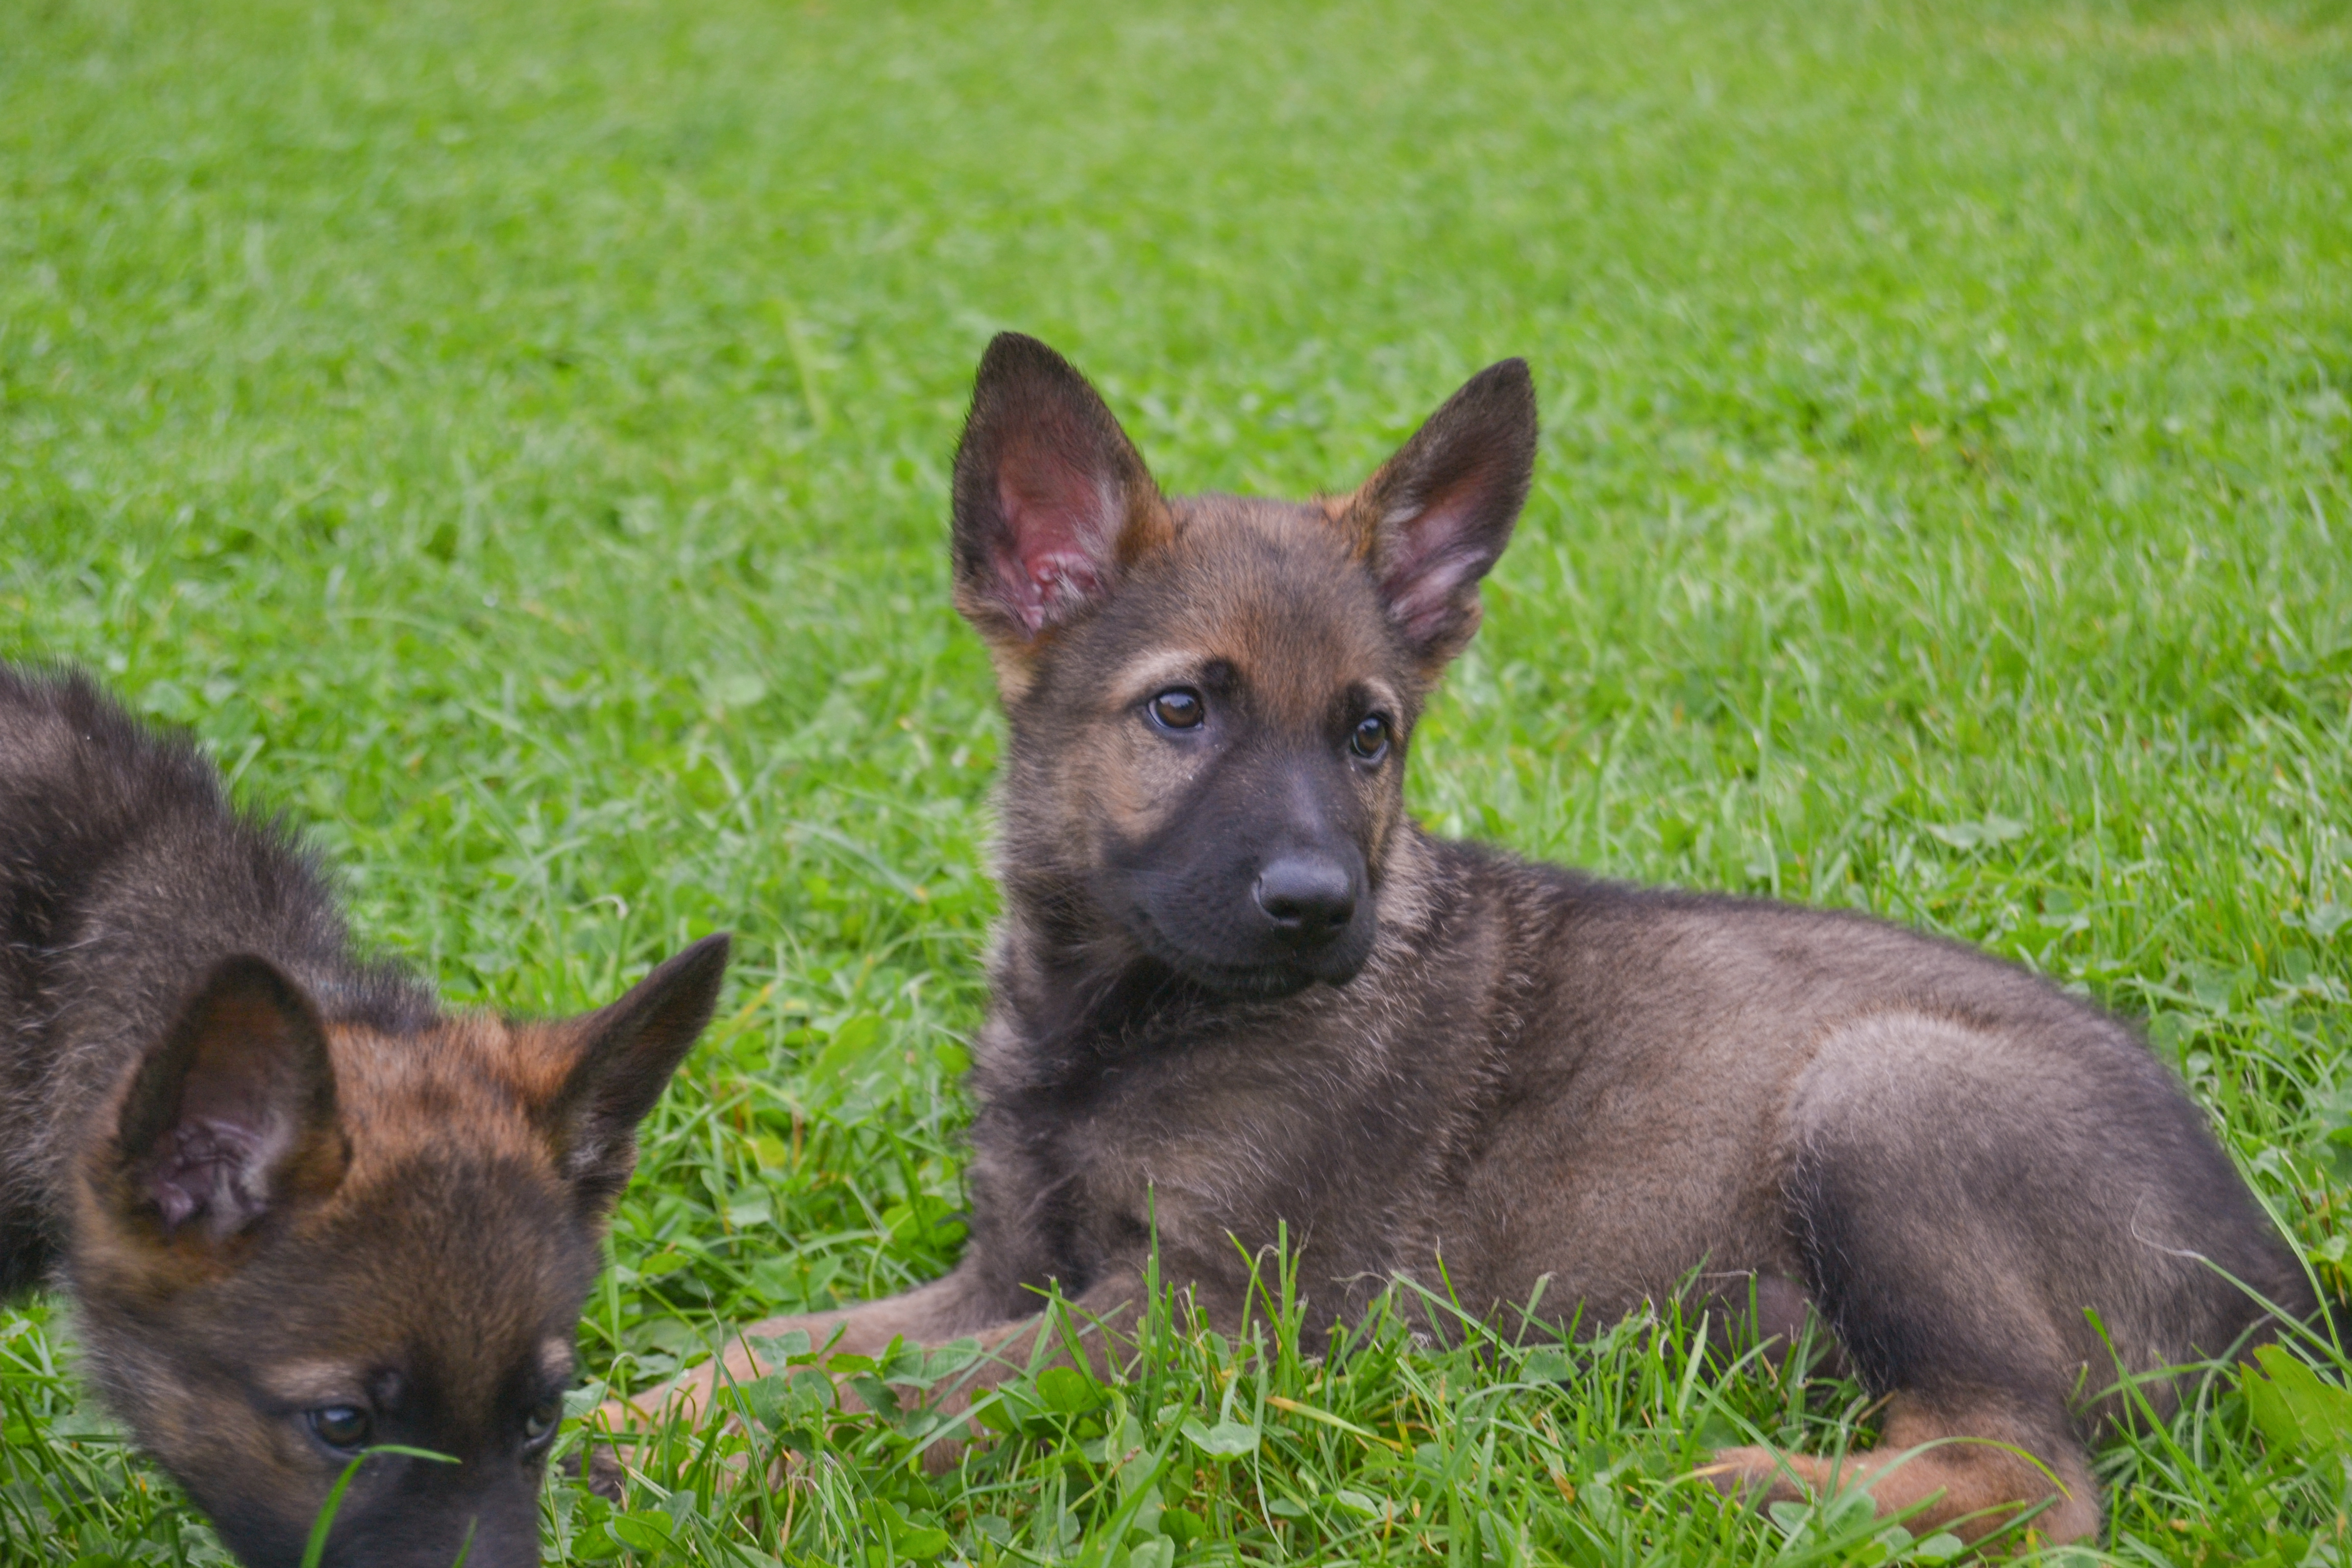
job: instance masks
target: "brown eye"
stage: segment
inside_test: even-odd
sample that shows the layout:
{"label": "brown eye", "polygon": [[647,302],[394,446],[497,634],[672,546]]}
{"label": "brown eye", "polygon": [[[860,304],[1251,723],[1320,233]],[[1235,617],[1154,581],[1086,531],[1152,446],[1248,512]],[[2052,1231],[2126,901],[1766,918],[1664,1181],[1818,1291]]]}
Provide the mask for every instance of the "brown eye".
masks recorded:
{"label": "brown eye", "polygon": [[1196,728],[1203,721],[1204,705],[1198,692],[1187,688],[1178,688],[1162,691],[1150,699],[1147,708],[1153,721],[1162,728],[1173,731],[1189,731]]}
{"label": "brown eye", "polygon": [[309,1423],[320,1440],[331,1447],[342,1450],[356,1450],[367,1442],[372,1433],[372,1418],[367,1411],[354,1406],[339,1405],[313,1409],[307,1413]]}
{"label": "brown eye", "polygon": [[562,1411],[562,1403],[561,1397],[552,1397],[543,1401],[530,1411],[525,1420],[524,1432],[527,1444],[537,1445],[551,1436],[559,1425]]}
{"label": "brown eye", "polygon": [[1383,715],[1375,714],[1364,718],[1355,728],[1350,740],[1350,749],[1358,758],[1367,761],[1377,761],[1384,755],[1389,744],[1390,736],[1388,721]]}

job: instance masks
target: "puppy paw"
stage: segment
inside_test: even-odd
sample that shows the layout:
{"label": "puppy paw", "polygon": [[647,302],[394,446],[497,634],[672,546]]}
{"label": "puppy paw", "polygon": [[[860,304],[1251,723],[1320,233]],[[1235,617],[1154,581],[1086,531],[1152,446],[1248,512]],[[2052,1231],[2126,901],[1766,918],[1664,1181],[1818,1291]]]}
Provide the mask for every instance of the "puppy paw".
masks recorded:
{"label": "puppy paw", "polygon": [[1723,1495],[1756,1505],[1777,1501],[1802,1501],[1818,1480],[1818,1461],[1762,1447],[1747,1447],[1717,1450],[1711,1461],[1692,1473],[1707,1480]]}
{"label": "puppy paw", "polygon": [[579,1457],[579,1477],[586,1489],[609,1503],[617,1504],[623,1501],[625,1486],[625,1473],[613,1449],[600,1445],[591,1445]]}

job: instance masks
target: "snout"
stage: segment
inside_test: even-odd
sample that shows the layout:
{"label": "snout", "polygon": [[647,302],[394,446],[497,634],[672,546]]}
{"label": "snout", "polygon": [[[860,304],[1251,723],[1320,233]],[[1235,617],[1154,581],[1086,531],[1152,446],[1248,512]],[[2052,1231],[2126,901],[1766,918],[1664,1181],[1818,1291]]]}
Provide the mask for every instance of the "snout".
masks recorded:
{"label": "snout", "polygon": [[[457,1490],[415,1476],[370,1477],[364,1472],[338,1510],[320,1562],[327,1568],[448,1568],[461,1560],[467,1568],[535,1568],[541,1562],[536,1481]],[[314,1516],[305,1510],[284,1512],[255,1506],[255,1499],[209,1500],[207,1507],[224,1541],[250,1568],[292,1568],[303,1562]],[[419,1468],[425,1462],[380,1455],[370,1466]]]}
{"label": "snout", "polygon": [[1352,868],[1328,855],[1292,853],[1274,858],[1262,868],[1253,889],[1253,899],[1276,942],[1306,953],[1325,948],[1345,932],[1354,918],[1360,891],[1359,877]]}
{"label": "snout", "polygon": [[1370,958],[1378,925],[1378,885],[1365,847],[1366,826],[1348,773],[1314,758],[1278,757],[1254,769],[1234,767],[1150,837],[1109,843],[1094,887],[1151,957],[1219,993],[1250,998],[1281,997],[1317,984],[1345,985]]}
{"label": "snout", "polygon": [[530,1510],[518,1509],[509,1498],[481,1500],[456,1509],[420,1509],[415,1516],[399,1508],[381,1510],[352,1522],[360,1527],[348,1534],[338,1527],[322,1563],[356,1568],[449,1568],[462,1562],[464,1568],[538,1568],[541,1559],[535,1496]]}

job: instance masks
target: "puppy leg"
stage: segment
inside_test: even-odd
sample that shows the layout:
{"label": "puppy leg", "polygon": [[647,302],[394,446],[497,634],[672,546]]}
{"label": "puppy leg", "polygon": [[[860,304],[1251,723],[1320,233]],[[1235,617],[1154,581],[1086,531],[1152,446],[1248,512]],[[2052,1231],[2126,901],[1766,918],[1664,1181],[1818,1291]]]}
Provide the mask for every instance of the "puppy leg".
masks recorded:
{"label": "puppy leg", "polygon": [[1711,1313],[1719,1313],[1724,1329],[1711,1350],[1717,1352],[1719,1366],[1761,1349],[1764,1361],[1779,1369],[1781,1375],[1817,1375],[1834,1379],[1851,1375],[1851,1369],[1827,1321],[1821,1318],[1802,1284],[1770,1271],[1739,1275],[1716,1285],[1703,1302]]}
{"label": "puppy leg", "polygon": [[990,1315],[975,1313],[971,1281],[957,1272],[900,1295],[824,1312],[768,1319],[738,1331],[718,1356],[657,1387],[633,1396],[616,1396],[606,1401],[591,1419],[607,1431],[621,1431],[674,1421],[697,1422],[719,1388],[757,1381],[774,1369],[750,1342],[772,1340],[795,1331],[807,1333],[812,1349],[836,1354],[877,1355],[897,1339],[921,1345],[952,1341],[989,1323]]}
{"label": "puppy leg", "polygon": [[1893,1397],[1876,1449],[1835,1459],[1747,1447],[1720,1451],[1706,1473],[1721,1491],[1761,1502],[1823,1498],[1857,1487],[1867,1492],[1883,1516],[1919,1509],[1907,1524],[1916,1535],[1947,1529],[1971,1543],[2010,1527],[2032,1511],[2030,1528],[2053,1542],[2070,1542],[2095,1534],[2101,1519],[2097,1495],[2078,1441],[2019,1415],[1997,1394],[1937,1407],[1915,1394]]}
{"label": "puppy leg", "polygon": [[2084,1306],[2097,1306],[2115,1322],[2147,1290],[2111,1260],[2119,1226],[2100,1211],[2113,1155],[2078,1146],[2065,1058],[1940,1017],[1899,1013],[1861,1020],[1828,1038],[1791,1093],[1784,1191],[1807,1288],[1866,1386],[1890,1400],[1879,1449],[1836,1461],[1739,1449],[1721,1457],[1720,1486],[1772,1500],[1860,1484],[1885,1511],[1925,1503],[1914,1529],[1950,1529],[1972,1541],[2011,1526],[2039,1507],[2031,1527],[2045,1538],[2071,1541],[2095,1533],[2101,1511],[2069,1401],[2097,1344],[2081,1328]]}
{"label": "puppy leg", "polygon": [[[923,1396],[936,1410],[960,1415],[978,1394],[1027,1369],[1041,1353],[1054,1360],[1083,1359],[1100,1375],[1117,1361],[1122,1334],[1141,1299],[1140,1279],[1124,1274],[1093,1287],[1071,1303],[1071,1321],[1056,1325],[1042,1314],[972,1326],[975,1309],[969,1288],[953,1274],[908,1293],[833,1311],[767,1320],[740,1330],[721,1354],[644,1395],[609,1400],[590,1417],[591,1425],[611,1433],[700,1419],[720,1388],[755,1382],[775,1369],[751,1341],[770,1341],[797,1331],[808,1334],[811,1349],[832,1355],[879,1356],[896,1341],[929,1347],[964,1338],[977,1340],[983,1356],[972,1369]],[[925,1448],[924,1462],[935,1474],[954,1465],[963,1440],[945,1436]],[[617,1489],[618,1476],[592,1468],[590,1482],[603,1491]],[[1044,1342],[1046,1335],[1077,1341],[1076,1356],[1066,1343]],[[857,1408],[855,1395],[841,1390],[845,1405]]]}

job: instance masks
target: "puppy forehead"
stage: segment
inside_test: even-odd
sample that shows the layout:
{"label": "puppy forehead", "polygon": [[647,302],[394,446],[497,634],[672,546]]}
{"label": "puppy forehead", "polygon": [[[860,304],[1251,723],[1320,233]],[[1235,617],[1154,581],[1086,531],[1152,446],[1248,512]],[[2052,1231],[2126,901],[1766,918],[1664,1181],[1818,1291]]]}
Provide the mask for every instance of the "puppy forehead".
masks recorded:
{"label": "puppy forehead", "polygon": [[363,1403],[369,1398],[372,1384],[382,1375],[380,1370],[366,1361],[303,1359],[266,1365],[258,1370],[254,1380],[268,1396],[289,1405],[319,1405]]}
{"label": "puppy forehead", "polygon": [[1382,672],[1368,665],[1352,665],[1343,659],[1283,661],[1264,657],[1265,650],[1226,639],[1204,638],[1193,645],[1145,648],[1134,654],[1104,685],[1112,707],[1127,709],[1169,688],[1209,682],[1220,669],[1231,671],[1251,694],[1274,697],[1279,716],[1314,722],[1328,718],[1334,703],[1353,697],[1366,708],[1396,711],[1402,701],[1400,690]]}
{"label": "puppy forehead", "polygon": [[420,1395],[432,1404],[479,1419],[503,1404],[537,1401],[569,1385],[576,1370],[576,1354],[569,1336],[544,1333],[532,1343],[497,1345],[476,1341],[466,1343],[462,1356],[451,1357],[448,1345],[385,1344],[373,1353],[326,1358],[301,1356],[256,1367],[252,1381],[265,1396],[285,1407],[314,1408],[342,1405],[397,1411]]}
{"label": "puppy forehead", "polygon": [[[357,1396],[383,1401],[401,1385],[459,1402],[518,1386],[568,1383],[574,1365],[572,1337],[587,1271],[523,1258],[509,1269],[485,1268],[480,1256],[436,1271],[407,1248],[392,1247],[372,1267],[321,1272],[310,1299],[270,1317],[266,1302],[247,1301],[236,1320],[246,1324],[247,1366],[256,1384],[290,1403],[334,1403]],[[234,1322],[215,1325],[234,1333]]]}
{"label": "puppy forehead", "polygon": [[569,1329],[601,1259],[595,1237],[572,1205],[570,1191],[540,1162],[467,1149],[453,1141],[393,1163],[354,1170],[324,1210],[278,1233],[220,1289],[208,1314],[228,1332],[244,1322],[264,1342],[302,1346],[315,1361],[351,1363],[444,1347],[494,1346],[502,1357],[533,1357],[544,1338]]}
{"label": "puppy forehead", "polygon": [[1193,512],[1140,592],[1114,605],[1116,650],[1106,693],[1120,705],[1139,700],[1161,685],[1198,679],[1213,664],[1229,665],[1253,694],[1286,718],[1312,721],[1327,715],[1335,700],[1352,687],[1369,688],[1379,704],[1394,705],[1400,684],[1393,635],[1367,572],[1318,510],[1279,503],[1232,502]]}
{"label": "puppy forehead", "polygon": [[543,1117],[580,1060],[582,1040],[576,1020],[516,1021],[482,1012],[444,1016],[424,1029],[395,1035],[331,1021],[328,1031],[338,1084],[338,1110],[361,1187],[370,1186],[394,1167],[443,1159],[452,1152],[535,1168],[552,1178],[558,1155]]}

